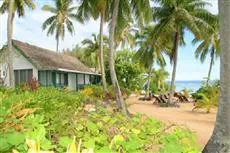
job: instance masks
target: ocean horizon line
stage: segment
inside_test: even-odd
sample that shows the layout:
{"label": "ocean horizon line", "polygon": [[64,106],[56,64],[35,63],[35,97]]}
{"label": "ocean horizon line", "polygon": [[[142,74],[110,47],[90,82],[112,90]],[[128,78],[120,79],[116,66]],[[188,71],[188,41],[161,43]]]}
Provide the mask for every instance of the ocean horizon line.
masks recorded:
{"label": "ocean horizon line", "polygon": [[[175,80],[175,82],[201,82],[206,80]],[[171,82],[171,80],[166,80],[167,82]]]}

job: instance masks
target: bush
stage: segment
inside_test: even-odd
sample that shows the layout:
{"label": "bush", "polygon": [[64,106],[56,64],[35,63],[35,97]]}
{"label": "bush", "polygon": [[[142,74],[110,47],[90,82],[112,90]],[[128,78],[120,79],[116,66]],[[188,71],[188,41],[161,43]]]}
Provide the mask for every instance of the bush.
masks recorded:
{"label": "bush", "polygon": [[[144,70],[141,65],[137,62],[134,62],[135,59],[134,58],[135,52],[130,50],[122,50],[118,52],[117,52],[115,60],[115,69],[118,81],[121,88],[129,89],[129,90],[133,91],[137,90],[141,90],[144,82],[143,81],[142,74],[144,71]],[[110,74],[108,61],[105,61],[105,67],[106,79],[110,85],[111,83],[112,85]]]}
{"label": "bush", "polygon": [[192,90],[190,90],[186,88],[184,88],[181,92],[183,96],[187,97],[185,98],[190,98],[191,96]]}
{"label": "bush", "polygon": [[[87,85],[89,86],[85,86],[80,92],[90,97],[93,97],[95,100],[95,98],[100,99],[104,99],[104,95],[102,86],[94,85]],[[113,89],[110,85],[108,88],[108,95],[109,93],[108,97],[113,100],[115,99],[115,95],[114,94]]]}
{"label": "bush", "polygon": [[[160,94],[165,93],[169,91],[170,87],[166,81],[167,77],[168,79],[169,73],[167,71],[162,68],[161,69],[155,70],[154,69],[151,75],[152,75],[150,82],[150,91],[155,94]],[[148,79],[147,77],[146,79]]]}
{"label": "bush", "polygon": [[[102,86],[94,85],[89,85],[87,86],[86,86],[80,91],[81,93],[86,95],[90,97],[101,99],[104,99],[104,95]],[[115,94],[112,86],[108,86],[107,89],[108,87],[108,98],[112,100],[115,100]],[[123,95],[124,98],[128,98],[128,96],[133,92],[127,88],[121,87],[121,91]]]}
{"label": "bush", "polygon": [[218,83],[214,82],[214,83],[207,85],[203,85],[198,91],[191,95],[193,96],[193,97],[196,101],[195,105],[194,110],[197,109],[206,109],[206,112],[209,113],[211,109],[217,107],[219,101],[220,91],[220,87]]}

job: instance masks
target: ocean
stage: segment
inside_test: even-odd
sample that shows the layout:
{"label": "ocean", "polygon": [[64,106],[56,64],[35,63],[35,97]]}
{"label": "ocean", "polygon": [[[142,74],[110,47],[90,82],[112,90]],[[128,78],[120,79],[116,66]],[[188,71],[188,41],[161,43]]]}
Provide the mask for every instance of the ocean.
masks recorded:
{"label": "ocean", "polygon": [[175,85],[176,83],[176,91],[180,91],[186,88],[186,89],[190,89],[190,90],[194,91],[198,90],[201,86],[202,85],[202,81],[200,80],[193,80],[189,81],[176,81]]}

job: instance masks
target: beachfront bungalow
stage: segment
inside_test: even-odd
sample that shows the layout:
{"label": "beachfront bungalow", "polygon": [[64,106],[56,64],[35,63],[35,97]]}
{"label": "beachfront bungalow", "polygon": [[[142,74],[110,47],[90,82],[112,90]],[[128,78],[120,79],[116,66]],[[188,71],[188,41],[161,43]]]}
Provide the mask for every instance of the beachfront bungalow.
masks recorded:
{"label": "beachfront bungalow", "polygon": [[[13,66],[15,78],[15,84],[16,86],[30,81],[33,78],[37,80],[41,86],[50,87],[66,87],[72,90],[80,90],[83,86],[91,84],[96,84],[100,83],[100,74],[94,72],[88,67],[82,63],[76,58],[65,54],[59,53],[42,48],[15,40],[13,40]],[[8,72],[7,64],[1,61],[0,68],[0,77],[5,87],[9,85]]]}

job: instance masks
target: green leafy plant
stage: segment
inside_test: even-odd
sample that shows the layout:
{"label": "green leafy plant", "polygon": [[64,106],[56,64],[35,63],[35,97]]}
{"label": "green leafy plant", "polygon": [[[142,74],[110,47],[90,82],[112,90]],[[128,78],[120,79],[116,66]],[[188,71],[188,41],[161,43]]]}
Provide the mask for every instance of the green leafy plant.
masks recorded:
{"label": "green leafy plant", "polygon": [[187,129],[175,128],[170,134],[166,136],[162,139],[163,145],[163,146],[160,151],[160,153],[198,153],[200,150],[200,148],[196,146],[196,144],[192,143],[196,141],[195,140],[194,134]]}
{"label": "green leafy plant", "polygon": [[[118,80],[120,85],[123,89],[127,89],[133,91],[137,90],[141,90],[141,89],[143,85],[143,80],[141,75],[144,71],[144,70],[138,62],[134,62],[135,60],[134,58],[135,52],[131,50],[121,50],[116,54],[115,63],[115,68]],[[111,83],[108,61],[105,63],[105,67],[106,77],[110,84],[112,84]]]}
{"label": "green leafy plant", "polygon": [[200,97],[196,103],[194,108],[193,109],[193,110],[197,109],[202,108],[206,109],[206,112],[209,113],[210,113],[212,107],[213,108],[217,107],[217,105],[219,98],[217,94],[216,96],[216,93],[211,96],[207,96],[206,94],[202,93],[198,94],[199,98]]}
{"label": "green leafy plant", "polygon": [[183,96],[187,97],[185,98],[190,98],[191,97],[191,93],[192,91],[186,88],[185,87],[182,91]]}
{"label": "green leafy plant", "polygon": [[220,91],[219,83],[218,82],[214,82],[214,83],[207,85],[203,85],[196,93],[192,94],[193,98],[195,98],[196,101],[195,106],[193,109],[193,110],[200,109],[206,109],[206,112],[209,113],[210,113],[211,109],[217,107],[219,101]]}
{"label": "green leafy plant", "polygon": [[[10,152],[14,149],[22,153],[26,153],[28,150],[24,143],[26,139],[33,140],[39,144],[40,150],[52,150],[56,152],[66,152],[66,146],[72,143],[72,137],[76,135],[76,140],[82,140],[81,145],[81,151],[89,149],[93,150],[96,153],[123,153],[160,152],[166,152],[168,147],[173,144],[168,142],[169,137],[173,137],[179,133],[169,132],[165,132],[166,125],[154,119],[149,118],[143,115],[134,115],[129,119],[128,119],[118,112],[114,111],[108,110],[100,103],[94,103],[96,111],[88,112],[83,109],[84,105],[88,103],[88,97],[85,93],[75,92],[71,92],[63,90],[50,88],[40,88],[35,91],[20,91],[16,90],[0,89],[0,95],[3,95],[0,100],[0,153],[6,153]],[[179,128],[184,139],[188,139],[191,141],[180,141],[180,137],[175,140],[174,144],[183,146],[182,147],[183,152],[188,152],[197,148],[195,141],[196,140],[190,139],[193,134],[187,134],[190,133],[186,130]],[[94,97],[94,93],[90,98],[99,100],[99,97]],[[185,149],[187,145],[189,148]],[[157,148],[154,150],[151,148]]]}

